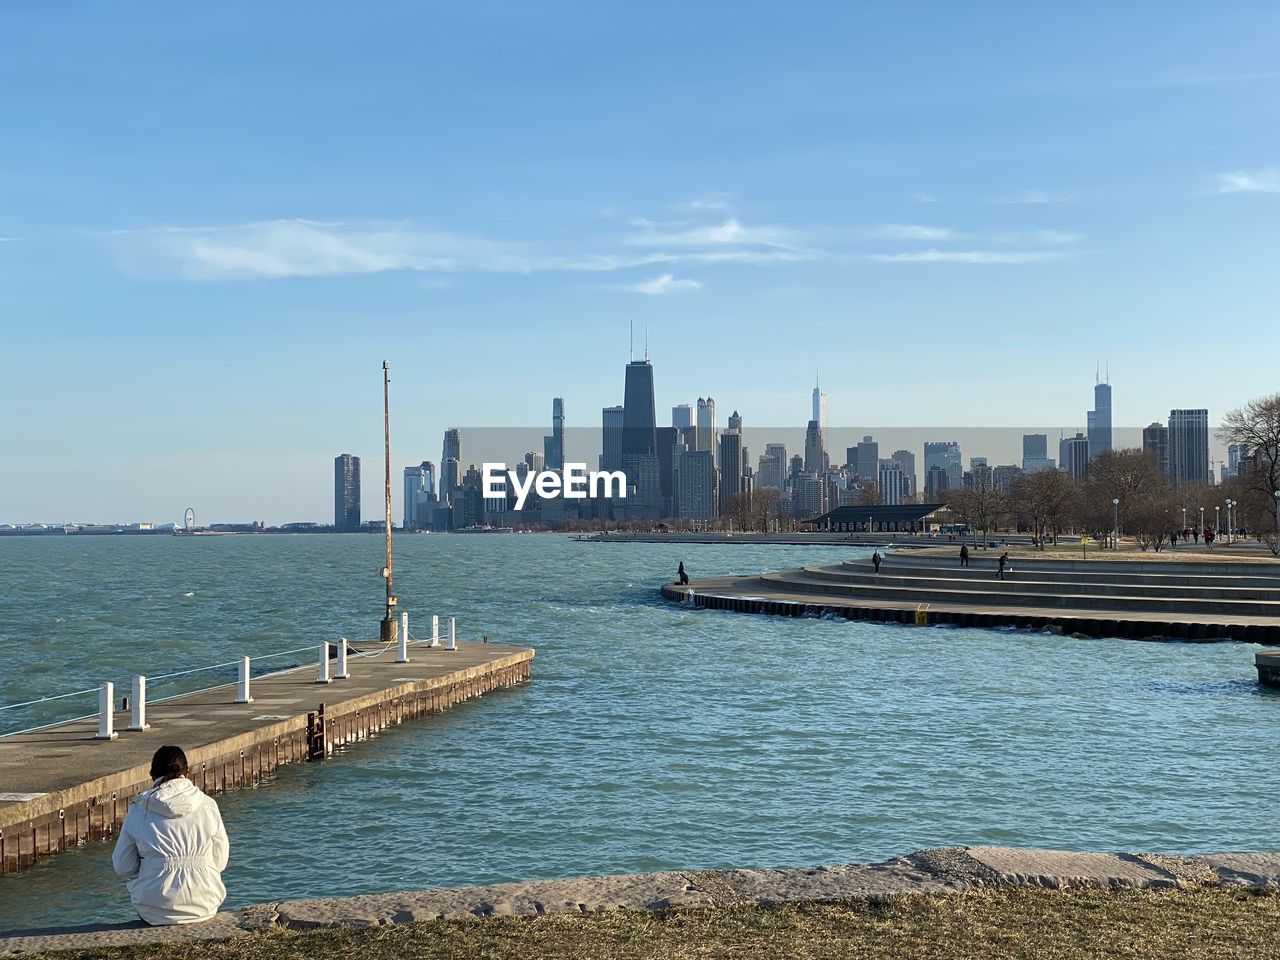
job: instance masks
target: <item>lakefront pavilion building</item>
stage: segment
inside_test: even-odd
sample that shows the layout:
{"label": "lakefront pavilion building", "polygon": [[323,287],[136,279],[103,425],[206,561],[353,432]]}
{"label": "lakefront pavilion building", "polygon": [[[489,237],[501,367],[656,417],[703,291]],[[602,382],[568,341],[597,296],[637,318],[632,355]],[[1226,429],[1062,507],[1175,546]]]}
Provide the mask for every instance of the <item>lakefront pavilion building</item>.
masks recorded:
{"label": "lakefront pavilion building", "polygon": [[881,532],[920,533],[954,521],[953,515],[944,504],[938,503],[869,506],[853,505],[840,506],[824,514],[801,522],[814,525],[816,529],[828,532]]}

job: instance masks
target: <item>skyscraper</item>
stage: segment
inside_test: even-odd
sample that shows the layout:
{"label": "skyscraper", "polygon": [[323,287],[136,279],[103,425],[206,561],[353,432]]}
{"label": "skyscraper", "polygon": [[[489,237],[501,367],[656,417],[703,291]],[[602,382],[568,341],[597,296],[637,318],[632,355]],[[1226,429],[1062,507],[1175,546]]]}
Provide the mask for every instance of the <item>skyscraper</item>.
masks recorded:
{"label": "skyscraper", "polygon": [[1023,440],[1022,471],[1031,472],[1049,469],[1053,469],[1056,465],[1054,460],[1047,457],[1048,442],[1046,434],[1025,434]]}
{"label": "skyscraper", "polygon": [[1153,455],[1162,474],[1168,477],[1169,473],[1168,450],[1169,431],[1167,425],[1157,422],[1153,422],[1142,430],[1142,448],[1144,452]]}
{"label": "skyscraper", "polygon": [[361,525],[361,513],[360,458],[349,454],[343,454],[335,458],[335,514],[334,527],[340,531],[357,531]]}
{"label": "skyscraper", "polygon": [[1059,449],[1059,468],[1074,479],[1083,479],[1088,473],[1090,446],[1088,438],[1084,433],[1077,432],[1074,437],[1061,439]]}
{"label": "skyscraper", "polygon": [[455,493],[460,489],[462,481],[460,429],[456,428],[445,429],[442,447],[442,455],[439,482],[439,499],[443,502],[452,500]]}
{"label": "skyscraper", "polygon": [[857,443],[856,450],[857,457],[855,467],[855,471],[860,478],[873,484],[878,483],[879,475],[879,444],[870,436],[864,436],[861,442]]}
{"label": "skyscraper", "polygon": [[963,483],[963,473],[962,456],[958,443],[953,441],[924,442],[924,461],[923,465],[926,478],[926,493],[928,493],[928,476],[935,467],[941,469],[946,476],[946,487],[941,489],[952,490],[959,489]]}
{"label": "skyscraper", "polygon": [[785,486],[787,465],[787,457],[785,445],[780,443],[767,443],[764,453],[760,458],[758,480],[760,488],[775,489],[781,489]]}
{"label": "skyscraper", "polygon": [[815,475],[823,473],[826,469],[824,449],[820,423],[816,418],[808,422],[805,439],[804,466],[805,472]]}
{"label": "skyscraper", "polygon": [[680,449],[675,452],[673,459],[674,483],[674,515],[684,518],[708,519],[716,516],[717,492],[717,481],[714,457],[710,451]]}
{"label": "skyscraper", "polygon": [[735,494],[742,493],[744,480],[742,436],[740,429],[731,427],[720,434],[720,466],[719,507],[721,515],[727,512],[729,498]]}
{"label": "skyscraper", "polygon": [[560,470],[564,469],[564,423],[565,419],[563,398],[557,397],[552,400],[552,420],[553,430],[551,435],[544,437],[544,458],[547,469]]}
{"label": "skyscraper", "polygon": [[716,405],[714,399],[710,397],[704,398],[699,397],[697,401],[697,449],[714,453],[718,448],[718,431],[716,417]]}
{"label": "skyscraper", "polygon": [[916,472],[916,462],[914,454],[908,450],[902,449],[893,452],[891,459],[900,465],[908,483],[908,497],[915,497],[918,489],[918,484]]}
{"label": "skyscraper", "polygon": [[815,385],[812,395],[812,419],[817,422],[822,438],[824,447],[829,436],[828,431],[828,395],[821,391],[815,378]]}
{"label": "skyscraper", "polygon": [[1168,423],[1167,455],[1169,466],[1169,478],[1175,487],[1210,482],[1208,409],[1175,409],[1170,412]]}
{"label": "skyscraper", "polygon": [[653,368],[647,359],[627,363],[624,385],[622,448],[622,468],[628,479],[628,483],[635,486],[634,505],[643,508],[656,508],[660,506],[660,481],[657,450]]}
{"label": "skyscraper", "polygon": [[1109,382],[1096,382],[1094,392],[1095,397],[1094,408],[1087,413],[1087,426],[1090,460],[1094,459],[1101,453],[1112,449],[1112,394]]}
{"label": "skyscraper", "polygon": [[680,404],[672,407],[672,425],[678,429],[684,429],[695,425],[693,410],[691,406],[687,404]]}
{"label": "skyscraper", "polygon": [[906,474],[898,461],[893,459],[879,461],[877,482],[883,501],[884,505],[896,505],[906,503],[911,495],[910,487]]}
{"label": "skyscraper", "polygon": [[422,515],[423,507],[435,501],[435,484],[434,465],[429,461],[424,461],[419,465],[404,468],[404,487],[402,528],[407,529],[430,529],[430,520]]}
{"label": "skyscraper", "polygon": [[615,471],[622,469],[622,443],[624,416],[624,408],[620,406],[610,406],[602,409],[602,451],[600,459],[600,470]]}

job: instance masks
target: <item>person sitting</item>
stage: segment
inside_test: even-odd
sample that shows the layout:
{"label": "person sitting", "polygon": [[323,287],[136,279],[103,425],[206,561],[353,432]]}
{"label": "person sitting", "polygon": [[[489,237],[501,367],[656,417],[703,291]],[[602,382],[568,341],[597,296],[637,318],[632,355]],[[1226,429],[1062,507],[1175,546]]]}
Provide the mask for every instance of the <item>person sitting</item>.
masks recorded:
{"label": "person sitting", "polygon": [[217,803],[187,778],[188,764],[185,754],[178,746],[162,746],[155,752],[150,769],[153,786],[132,798],[112,857],[115,873],[128,879],[128,889],[138,916],[152,926],[196,923],[213,918],[227,895],[221,877],[230,856],[228,839]]}
{"label": "person sitting", "polygon": [[689,585],[689,578],[685,570],[683,562],[681,561],[678,567],[678,580],[681,585]]}

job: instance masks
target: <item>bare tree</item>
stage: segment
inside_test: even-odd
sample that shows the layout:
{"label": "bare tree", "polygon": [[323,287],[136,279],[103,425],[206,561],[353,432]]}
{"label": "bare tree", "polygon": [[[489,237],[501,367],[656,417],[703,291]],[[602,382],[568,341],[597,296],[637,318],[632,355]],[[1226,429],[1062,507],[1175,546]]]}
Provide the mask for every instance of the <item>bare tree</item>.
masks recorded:
{"label": "bare tree", "polygon": [[953,492],[946,503],[962,522],[974,529],[983,531],[985,537],[1008,509],[1005,496],[993,487],[983,485],[974,487],[964,487]]}
{"label": "bare tree", "polygon": [[781,495],[779,490],[762,488],[754,491],[751,495],[750,512],[751,520],[754,527],[762,532],[768,532],[771,521],[778,516],[778,507]]}
{"label": "bare tree", "polygon": [[855,503],[859,506],[878,506],[884,503],[883,497],[877,485],[873,484],[868,484],[860,487]]}
{"label": "bare tree", "polygon": [[1264,537],[1273,553],[1280,555],[1280,520],[1276,515],[1275,493],[1280,490],[1280,392],[1250,401],[1240,408],[1229,411],[1224,417],[1217,434],[1222,442],[1238,444],[1253,458],[1251,464],[1241,471],[1240,482],[1243,486],[1241,504],[1247,523]]}
{"label": "bare tree", "polygon": [[1077,492],[1070,478],[1060,470],[1041,470],[1020,475],[1013,485],[1009,498],[1010,509],[1027,521],[1037,531],[1040,547],[1042,551],[1050,534],[1055,541],[1064,518],[1073,502]]}

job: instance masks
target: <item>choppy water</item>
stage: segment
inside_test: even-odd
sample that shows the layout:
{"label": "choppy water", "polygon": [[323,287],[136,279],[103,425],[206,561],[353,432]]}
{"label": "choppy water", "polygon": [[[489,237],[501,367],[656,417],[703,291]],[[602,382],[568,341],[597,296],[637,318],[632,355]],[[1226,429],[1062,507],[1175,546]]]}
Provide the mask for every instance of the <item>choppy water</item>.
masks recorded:
{"label": "choppy water", "polygon": [[[694,611],[661,601],[655,589],[683,558],[693,576],[750,572],[848,557],[843,549],[737,545],[583,544],[552,536],[419,536],[398,539],[397,591],[410,613],[455,612],[465,634],[538,647],[533,682],[398,728],[327,763],[286,767],[267,786],[219,797],[232,842],[228,906],[275,899],[669,868],[804,865],[878,859],[930,845],[981,843],[1196,852],[1280,846],[1268,825],[1280,821],[1280,697],[1256,687],[1251,646],[1162,644],[1062,638],[1024,632],[909,627]],[[129,677],[307,645],[322,637],[369,636],[380,614],[380,539],[319,535],[209,538],[0,538],[0,704]],[[0,929],[131,918],[127,897],[109,869],[110,845],[96,843],[0,880]],[[10,710],[0,713],[0,730],[19,723]],[[58,708],[83,713],[93,709],[82,700]],[[48,715],[23,710],[23,726]]]}

